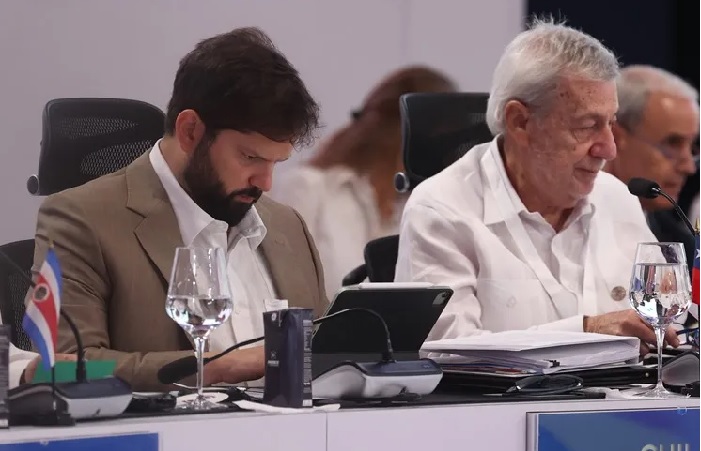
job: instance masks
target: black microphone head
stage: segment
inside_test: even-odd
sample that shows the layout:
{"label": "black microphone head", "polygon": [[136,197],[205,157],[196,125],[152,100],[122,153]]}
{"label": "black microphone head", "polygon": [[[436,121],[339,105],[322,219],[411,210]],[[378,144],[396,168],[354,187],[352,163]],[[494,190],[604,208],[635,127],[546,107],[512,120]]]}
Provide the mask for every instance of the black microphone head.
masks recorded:
{"label": "black microphone head", "polygon": [[157,375],[159,382],[166,384],[176,383],[186,377],[196,374],[197,370],[197,359],[193,356],[188,356],[169,363],[160,368]]}
{"label": "black microphone head", "polygon": [[650,199],[656,198],[660,193],[660,188],[659,184],[651,180],[643,178],[632,178],[628,183],[628,188],[630,193],[638,197]]}

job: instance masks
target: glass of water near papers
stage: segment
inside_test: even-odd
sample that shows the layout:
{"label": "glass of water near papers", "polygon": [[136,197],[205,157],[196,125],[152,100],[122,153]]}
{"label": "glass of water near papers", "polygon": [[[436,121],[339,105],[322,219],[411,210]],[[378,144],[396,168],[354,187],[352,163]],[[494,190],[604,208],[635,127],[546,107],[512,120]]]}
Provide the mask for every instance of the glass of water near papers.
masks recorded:
{"label": "glass of water near papers", "polygon": [[667,242],[643,243],[638,244],[634,262],[629,295],[631,305],[641,318],[654,329],[657,341],[658,361],[658,381],[655,387],[648,391],[641,393],[641,397],[660,399],[677,397],[681,396],[665,389],[662,383],[662,356],[664,348],[664,339],[666,330],[672,323],[689,309],[691,302],[691,284],[683,244]]}
{"label": "glass of water near papers", "polygon": [[226,321],[232,313],[233,305],[226,273],[226,262],[224,252],[221,248],[200,248],[189,247],[176,249],[166,300],[166,313],[187,333],[192,337],[196,347],[197,367],[197,396],[183,403],[178,404],[179,408],[199,410],[207,410],[222,407],[222,405],[209,401],[203,392],[203,355],[206,341],[212,331]]}

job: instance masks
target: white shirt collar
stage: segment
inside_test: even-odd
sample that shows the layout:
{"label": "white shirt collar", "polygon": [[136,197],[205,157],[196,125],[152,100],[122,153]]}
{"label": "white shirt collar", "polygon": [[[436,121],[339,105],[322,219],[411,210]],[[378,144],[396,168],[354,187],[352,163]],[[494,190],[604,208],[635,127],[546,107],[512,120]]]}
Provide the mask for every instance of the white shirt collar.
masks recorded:
{"label": "white shirt collar", "polygon": [[[495,197],[494,201],[485,201],[483,219],[487,225],[505,221],[514,216],[532,215],[526,208],[518,194],[508,178],[503,160],[499,148],[500,135],[492,140],[487,151],[481,160],[482,169],[486,177],[487,185]],[[588,196],[577,204],[567,223],[572,223],[580,218],[594,213],[595,209]],[[506,195],[511,203],[499,202],[499,199],[505,200]]]}
{"label": "white shirt collar", "polygon": [[[160,140],[158,140],[149,154],[149,160],[162,183],[172,205],[178,221],[183,243],[187,246],[192,245],[196,237],[206,230],[212,233],[222,232],[226,234],[228,227],[227,223],[213,218],[198,206],[180,185],[170,169],[162,155],[160,148]],[[256,249],[265,237],[267,230],[260,217],[255,206],[252,206],[239,224],[231,229],[229,236],[233,237],[240,235],[244,238],[248,239],[252,249]]]}

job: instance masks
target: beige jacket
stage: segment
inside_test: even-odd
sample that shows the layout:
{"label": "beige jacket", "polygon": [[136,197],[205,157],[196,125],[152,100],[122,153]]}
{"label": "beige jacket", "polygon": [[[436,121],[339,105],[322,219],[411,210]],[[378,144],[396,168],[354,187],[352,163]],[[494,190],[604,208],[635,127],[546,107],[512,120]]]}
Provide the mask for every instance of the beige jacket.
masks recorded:
{"label": "beige jacket", "polygon": [[[117,360],[116,375],[131,383],[134,390],[161,390],[165,388],[157,380],[158,369],[169,362],[192,354],[193,344],[179,326],[165,312],[165,299],[175,248],[183,245],[176,217],[167,195],[146,153],[123,170],[51,196],[45,200],[39,210],[36,238],[35,269],[39,268],[52,239],[62,268],[63,280],[62,308],[71,316],[79,329],[88,359]],[[303,220],[293,209],[262,196],[256,207],[268,232],[261,246],[270,268],[273,283],[280,298],[289,300],[289,306],[313,308],[316,316],[323,314],[328,302],[324,293],[323,273],[316,248]],[[60,322],[57,352],[72,353],[76,351],[75,341],[65,321]]]}

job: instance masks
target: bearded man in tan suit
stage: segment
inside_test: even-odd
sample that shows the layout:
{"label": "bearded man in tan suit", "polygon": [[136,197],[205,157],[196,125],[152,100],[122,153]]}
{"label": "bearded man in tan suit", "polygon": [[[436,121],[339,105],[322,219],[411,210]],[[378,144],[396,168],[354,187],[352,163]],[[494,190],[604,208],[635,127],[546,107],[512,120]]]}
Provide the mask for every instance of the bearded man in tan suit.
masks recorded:
{"label": "bearded man in tan suit", "polygon": [[[215,354],[238,342],[262,335],[262,312],[284,306],[313,308],[318,317],[326,307],[322,270],[316,250],[304,222],[295,211],[260,195],[271,189],[273,166],[289,157],[295,145],[310,143],[318,124],[318,107],[293,67],[263,32],[253,28],[244,28],[203,40],[180,63],[166,115],[165,135],[152,149],[121,171],[46,198],[39,211],[36,239],[35,267],[42,263],[49,241],[53,241],[63,272],[63,309],[75,320],[90,359],[117,360],[117,375],[131,384],[134,390],[163,390],[156,373],[166,363],[193,354],[192,342],[166,312],[164,302],[176,246],[221,247],[227,251],[227,270],[234,303],[231,319],[212,332],[209,351]],[[264,373],[263,347],[259,346],[235,351],[204,366],[205,385],[220,382],[234,383],[259,379]],[[61,321],[57,351],[75,353],[76,343],[66,323]]]}

